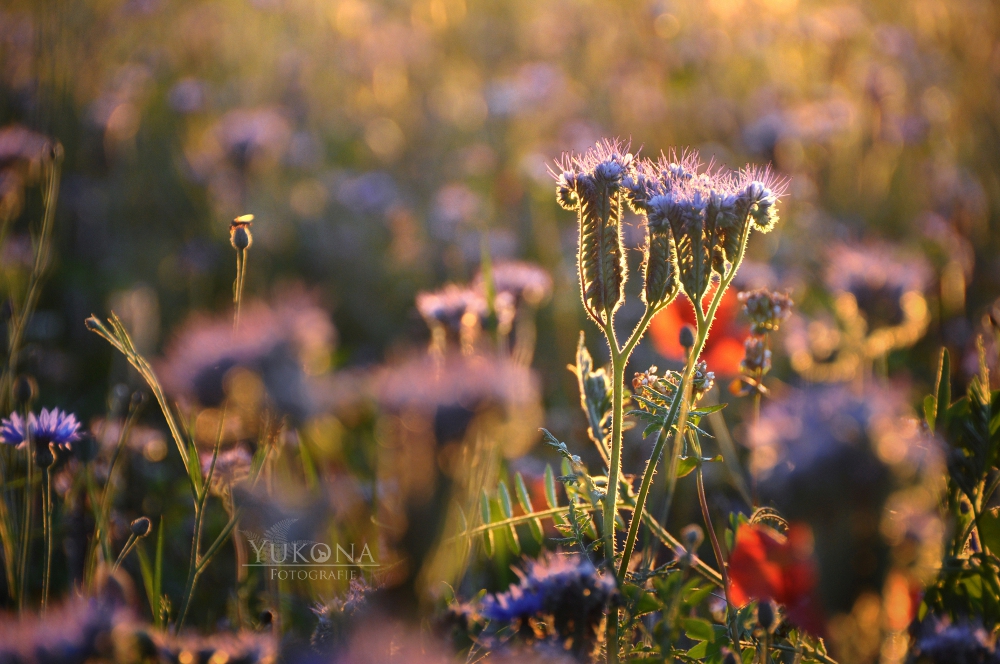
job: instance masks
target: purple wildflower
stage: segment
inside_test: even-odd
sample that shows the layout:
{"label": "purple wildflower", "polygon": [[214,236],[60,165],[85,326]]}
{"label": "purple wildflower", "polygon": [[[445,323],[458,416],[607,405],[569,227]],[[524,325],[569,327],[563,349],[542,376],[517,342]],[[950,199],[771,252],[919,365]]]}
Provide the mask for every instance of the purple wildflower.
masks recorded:
{"label": "purple wildflower", "polygon": [[68,449],[71,443],[79,440],[80,436],[79,432],[80,424],[74,415],[56,408],[49,410],[43,408],[39,416],[30,413],[28,417],[27,437],[25,433],[24,419],[16,412],[11,413],[10,417],[3,419],[0,423],[0,442],[22,448],[26,442],[26,438],[30,437],[38,444],[44,446],[51,444],[61,449]]}
{"label": "purple wildflower", "polygon": [[913,664],[994,664],[1000,661],[996,648],[995,639],[991,637],[981,623],[966,621],[953,622],[948,618],[929,614],[925,619],[912,627],[913,644],[907,662]]}
{"label": "purple wildflower", "polygon": [[531,618],[552,618],[543,622],[555,632],[547,636],[557,636],[561,642],[571,642],[571,648],[577,656],[589,654],[596,642],[596,631],[608,604],[618,591],[614,577],[599,572],[588,558],[577,555],[561,555],[549,553],[537,560],[528,562],[526,570],[517,572],[522,579],[505,592],[486,597],[482,605],[481,614],[489,620],[504,623],[515,621],[523,626]]}

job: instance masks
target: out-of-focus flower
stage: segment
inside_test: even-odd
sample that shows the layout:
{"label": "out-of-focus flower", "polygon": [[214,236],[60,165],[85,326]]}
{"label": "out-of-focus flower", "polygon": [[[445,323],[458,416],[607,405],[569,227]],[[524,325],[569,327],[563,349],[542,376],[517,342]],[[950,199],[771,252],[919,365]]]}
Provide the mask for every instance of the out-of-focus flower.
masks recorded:
{"label": "out-of-focus flower", "polygon": [[996,636],[987,632],[983,625],[972,617],[956,622],[947,617],[931,614],[911,626],[912,644],[906,662],[910,664],[997,664],[1000,660],[1000,654],[996,649]]}
{"label": "out-of-focus flower", "polygon": [[[27,436],[33,444],[46,449],[50,444],[62,449],[68,449],[73,442],[79,440],[79,423],[74,415],[55,408],[50,410],[43,408],[38,416],[33,413],[28,414]],[[7,444],[23,448],[26,442],[24,419],[16,411],[0,422],[0,440]]]}
{"label": "out-of-focus flower", "polygon": [[[252,461],[252,456],[250,452],[245,446],[239,444],[232,448],[221,451],[216,460],[212,483],[212,489],[217,493],[225,493],[234,485],[250,476]],[[213,455],[212,451],[201,451],[200,460],[203,476],[206,476],[211,467]]]}
{"label": "out-of-focus flower", "polygon": [[318,620],[310,640],[311,645],[317,650],[326,651],[341,645],[347,641],[353,623],[357,621],[368,605],[368,595],[370,588],[364,580],[355,578],[351,580],[349,587],[345,595],[316,605],[312,610]]}
{"label": "out-of-focus flower", "polygon": [[930,277],[929,267],[923,259],[904,257],[886,245],[873,244],[866,246],[841,245],[831,250],[825,278],[827,285],[835,292],[837,313],[848,322],[859,315],[863,320],[865,333],[864,348],[868,358],[880,355],[893,349],[911,345],[923,335],[929,320],[927,305],[924,296]]}
{"label": "out-of-focus flower", "polygon": [[608,605],[617,592],[617,585],[612,577],[598,572],[589,559],[578,555],[562,555],[549,552],[537,560],[529,561],[524,571],[518,571],[521,580],[505,592],[485,597],[480,610],[483,618],[500,623],[523,624],[532,619],[545,620],[551,619],[552,636],[564,643],[571,639],[569,650],[582,655],[589,654],[597,640],[596,631]]}
{"label": "out-of-focus flower", "polygon": [[[328,314],[317,306],[311,297],[297,290],[275,296],[275,305],[253,300],[243,306],[239,330],[234,334],[231,317],[227,315],[214,316],[195,314],[188,319],[168,346],[165,358],[157,365],[158,372],[167,391],[193,404],[211,407],[218,406],[227,395],[226,375],[234,369],[241,368],[260,378],[267,399],[273,407],[299,421],[307,417],[313,409],[309,377],[326,372],[336,335]],[[245,387],[244,394],[230,395],[249,408],[255,408],[251,401],[260,397],[250,381],[243,381],[232,388]]]}
{"label": "out-of-focus flower", "polygon": [[497,439],[503,441],[505,455],[514,458],[521,456],[534,438],[536,424],[540,415],[539,404],[540,393],[537,376],[529,369],[505,360],[484,356],[465,356],[449,355],[439,359],[429,356],[420,357],[396,367],[386,369],[376,380],[377,399],[392,412],[424,418],[428,417],[434,435],[440,443],[462,439],[470,423],[481,413],[493,412],[502,418],[493,425],[502,426],[504,433]]}
{"label": "out-of-focus flower", "polygon": [[43,162],[51,155],[53,144],[49,138],[20,125],[8,125],[0,129],[0,220],[14,218],[20,213],[24,202],[24,187],[41,178]]}
{"label": "out-of-focus flower", "polygon": [[470,350],[480,331],[488,310],[486,301],[479,289],[450,284],[437,291],[417,293],[416,302],[417,308],[435,337],[433,342],[443,352],[449,344],[460,345],[466,350]]}
{"label": "out-of-focus flower", "polygon": [[832,612],[847,611],[863,591],[881,592],[888,570],[894,565],[917,579],[930,580],[941,552],[942,527],[937,510],[943,475],[943,456],[939,441],[923,432],[909,407],[905,394],[886,386],[857,394],[840,385],[827,385],[794,392],[766,404],[758,423],[750,430],[751,465],[757,476],[761,499],[776,506],[786,518],[811,525],[817,544],[816,550],[821,564],[821,589],[825,605]]}
{"label": "out-of-focus flower", "polygon": [[851,380],[865,364],[893,350],[913,345],[926,331],[930,316],[925,294],[930,278],[929,266],[922,258],[906,257],[888,245],[875,243],[866,245],[838,245],[829,251],[829,261],[825,276],[826,285],[833,292],[836,323],[819,318],[809,321],[794,318],[790,321],[786,344],[793,369],[808,379],[825,382]]}
{"label": "out-of-focus flower", "polygon": [[113,636],[126,632],[134,632],[130,614],[120,597],[107,596],[78,598],[61,607],[53,608],[43,617],[27,616],[20,619],[8,619],[0,622],[0,661],[26,663],[41,662],[62,663],[93,661],[113,661],[118,640]]}
{"label": "out-of-focus flower", "polygon": [[818,636],[825,635],[825,626],[815,593],[818,577],[816,562],[813,556],[813,539],[809,526],[793,523],[785,536],[769,527],[759,524],[744,524],[738,529],[735,546],[728,562],[731,600],[740,607],[753,600],[763,601],[772,600],[785,606],[786,614],[791,622]]}
{"label": "out-of-focus flower", "polygon": [[[743,354],[743,339],[745,335],[745,328],[741,329],[737,315],[739,303],[735,291],[729,290],[724,295],[717,311],[715,321],[701,357],[719,376],[732,376],[737,374]],[[670,360],[682,362],[686,359],[686,352],[680,343],[680,333],[684,325],[695,325],[695,312],[686,297],[679,297],[676,301],[654,317],[649,330],[650,337],[657,352]],[[708,296],[712,296],[714,285],[710,290]]]}
{"label": "out-of-focus flower", "polygon": [[218,662],[243,662],[247,664],[274,664],[277,660],[277,643],[274,634],[243,631],[233,634],[221,632],[209,636],[183,635],[171,635],[164,633],[149,633],[159,655],[164,661],[179,662],[191,661]]}
{"label": "out-of-focus flower", "polygon": [[715,378],[715,372],[709,371],[706,361],[699,361],[695,367],[694,373],[692,377],[692,389],[695,401],[699,400],[714,386]]}
{"label": "out-of-focus flower", "polygon": [[738,298],[743,308],[743,313],[751,320],[751,334],[759,335],[777,330],[782,322],[790,316],[793,303],[788,294],[773,292],[763,288],[751,291],[738,293]]}
{"label": "out-of-focus flower", "polygon": [[[519,261],[502,261],[495,264],[492,269],[493,284],[496,293],[508,293],[512,295],[517,303],[523,302],[531,306],[537,306],[543,302],[550,296],[552,289],[552,279],[544,269],[535,264]],[[484,289],[483,275],[478,273],[472,285],[481,291]]]}

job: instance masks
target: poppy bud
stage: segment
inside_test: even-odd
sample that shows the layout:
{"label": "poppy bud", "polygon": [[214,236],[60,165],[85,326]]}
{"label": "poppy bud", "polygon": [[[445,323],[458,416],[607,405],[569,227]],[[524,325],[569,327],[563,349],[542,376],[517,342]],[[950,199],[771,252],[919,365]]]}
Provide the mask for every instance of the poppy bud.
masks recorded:
{"label": "poppy bud", "polygon": [[271,610],[265,609],[260,613],[259,618],[259,622],[262,629],[267,629],[272,625],[273,621],[273,614]]}
{"label": "poppy bud", "polygon": [[33,445],[33,455],[35,463],[39,468],[46,469],[52,466],[55,460],[54,454],[49,444],[39,445]]}
{"label": "poppy bud", "polygon": [[151,526],[151,522],[147,517],[143,516],[133,521],[130,526],[131,533],[140,538],[144,537],[149,533]]}
{"label": "poppy bud", "polygon": [[690,524],[681,531],[681,537],[685,547],[689,553],[694,553],[700,546],[704,539],[704,533],[701,527],[696,524]]}
{"label": "poppy bud", "polygon": [[758,604],[757,613],[758,624],[765,630],[769,632],[775,625],[775,610],[770,600],[763,600]]}
{"label": "poppy bud", "polygon": [[689,325],[686,325],[681,328],[679,335],[679,343],[686,351],[690,351],[694,345],[695,341],[694,329]]}

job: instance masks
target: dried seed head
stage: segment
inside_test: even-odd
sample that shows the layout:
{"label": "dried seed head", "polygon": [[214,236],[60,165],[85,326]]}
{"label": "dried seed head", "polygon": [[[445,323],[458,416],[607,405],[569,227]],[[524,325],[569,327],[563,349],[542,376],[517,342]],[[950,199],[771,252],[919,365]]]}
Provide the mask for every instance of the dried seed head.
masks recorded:
{"label": "dried seed head", "polygon": [[580,231],[579,256],[579,270],[583,300],[588,314],[599,324],[608,323],[623,299],[626,270],[621,232],[621,224],[626,193],[623,184],[634,176],[634,156],[628,152],[629,146],[616,141],[603,140],[582,155],[566,155],[557,163],[558,173],[552,172],[557,181],[557,200],[562,207],[577,211]]}
{"label": "dried seed head", "polygon": [[739,293],[738,298],[743,307],[744,312],[750,320],[752,333],[758,335],[777,330],[782,322],[790,316],[792,307],[794,303],[787,294],[768,291],[766,288]]}
{"label": "dried seed head", "polygon": [[238,251],[248,249],[252,244],[253,239],[250,229],[254,215],[248,214],[237,217],[231,222],[230,231],[230,237],[232,246]]}

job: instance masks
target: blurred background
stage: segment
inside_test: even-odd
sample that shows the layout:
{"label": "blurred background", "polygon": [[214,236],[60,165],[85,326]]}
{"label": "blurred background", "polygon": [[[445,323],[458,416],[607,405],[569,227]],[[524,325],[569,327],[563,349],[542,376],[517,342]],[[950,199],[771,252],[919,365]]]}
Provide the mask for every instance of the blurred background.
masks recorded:
{"label": "blurred background", "polygon": [[[564,151],[585,149],[603,136],[620,137],[650,158],[672,146],[692,146],[707,160],[733,167],[771,164],[789,183],[776,232],[754,236],[740,286],[789,290],[798,312],[776,337],[771,390],[809,381],[858,381],[875,372],[901,382],[909,398],[924,393],[936,370],[937,347],[947,344],[964,376],[976,371],[975,337],[1000,288],[1000,6],[987,0],[823,1],[800,0],[485,1],[475,0],[5,0],[0,13],[0,208],[9,232],[0,261],[8,289],[24,282],[32,261],[29,228],[42,213],[38,174],[24,153],[35,138],[60,140],[66,153],[54,234],[54,263],[26,337],[23,363],[40,381],[40,403],[74,410],[85,423],[102,414],[118,383],[136,383],[123,360],[82,325],[86,315],[117,312],[148,357],[182,356],[200,343],[184,333],[192,311],[229,313],[236,260],[227,235],[232,217],[255,214],[246,285],[247,298],[283,302],[298,313],[252,318],[293,338],[309,376],[332,376],[310,430],[348,457],[379,433],[344,434],[370,412],[355,404],[360,375],[425,349],[433,337],[416,306],[417,293],[473,280],[483,259],[533,261],[552,277],[551,295],[538,305],[534,367],[543,413],[536,419],[593,460],[571,364],[581,328],[598,362],[607,356],[579,303],[575,218],[557,207],[548,165]],[[742,356],[748,326],[732,301],[707,350],[731,427],[751,406],[726,390]],[[661,316],[633,359],[634,371],[678,366],[677,332],[684,314],[676,305]],[[644,233],[632,214],[625,235],[634,274]],[[634,433],[625,471],[634,473],[646,456]],[[620,316],[623,328],[643,313],[635,301]],[[420,394],[419,371],[395,377]],[[414,396],[380,393],[392,410]],[[529,429],[517,455],[541,440]],[[747,432],[736,425],[732,438],[745,444]],[[147,462],[164,459],[145,445]]]}

